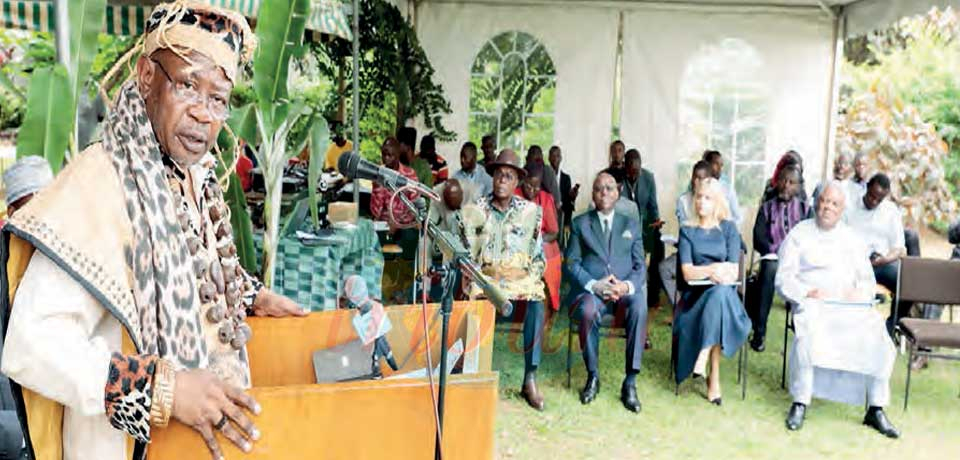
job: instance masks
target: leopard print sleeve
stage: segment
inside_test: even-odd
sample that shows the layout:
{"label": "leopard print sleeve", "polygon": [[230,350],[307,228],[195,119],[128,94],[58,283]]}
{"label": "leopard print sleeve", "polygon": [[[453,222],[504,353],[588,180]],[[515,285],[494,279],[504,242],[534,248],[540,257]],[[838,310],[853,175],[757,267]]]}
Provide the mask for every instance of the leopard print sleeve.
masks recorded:
{"label": "leopard print sleeve", "polygon": [[249,274],[246,270],[243,270],[243,280],[242,301],[248,312],[252,317],[252,308],[259,291],[265,286],[262,282],[254,276]]}
{"label": "leopard print sleeve", "polygon": [[108,377],[105,389],[105,402],[106,414],[112,426],[131,435],[139,442],[150,442],[150,413],[152,393],[152,384],[158,356],[154,355],[123,355],[119,353],[113,353],[110,363]]}

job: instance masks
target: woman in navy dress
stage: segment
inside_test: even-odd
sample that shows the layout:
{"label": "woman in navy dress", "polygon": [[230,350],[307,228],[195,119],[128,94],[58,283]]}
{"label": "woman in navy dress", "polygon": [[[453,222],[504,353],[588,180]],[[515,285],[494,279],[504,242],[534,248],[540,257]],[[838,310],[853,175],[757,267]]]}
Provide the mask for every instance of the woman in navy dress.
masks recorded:
{"label": "woman in navy dress", "polygon": [[[709,359],[711,367],[707,380],[707,398],[712,404],[720,405],[722,401],[719,374],[721,353],[729,357],[735,353],[747,339],[751,324],[736,290],[741,247],[741,238],[735,224],[729,220],[729,209],[720,183],[714,179],[702,180],[694,198],[694,212],[690,222],[685,223],[679,234],[679,259],[683,282],[681,305],[674,322],[674,333],[677,337],[676,383],[680,383],[693,372],[704,375],[705,360],[697,358],[703,353]],[[688,286],[688,282],[708,280],[711,284],[703,286]]]}

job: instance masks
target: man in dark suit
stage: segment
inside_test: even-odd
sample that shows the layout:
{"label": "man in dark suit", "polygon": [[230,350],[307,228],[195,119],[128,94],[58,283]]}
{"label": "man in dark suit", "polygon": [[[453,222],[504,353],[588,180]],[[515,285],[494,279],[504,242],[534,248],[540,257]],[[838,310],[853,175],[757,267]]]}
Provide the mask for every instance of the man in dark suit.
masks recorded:
{"label": "man in dark suit", "polygon": [[582,404],[587,404],[594,400],[599,390],[598,365],[599,323],[608,306],[626,309],[626,376],[621,387],[621,400],[626,408],[635,413],[642,409],[636,391],[635,381],[640,369],[644,345],[647,316],[645,289],[645,262],[639,224],[614,211],[614,205],[620,196],[614,177],[606,173],[600,173],[594,182],[592,197],[596,208],[574,219],[564,267],[571,285],[567,304],[574,307],[573,313],[580,323],[579,335],[588,377],[580,396]]}
{"label": "man in dark suit", "polygon": [[561,222],[560,223],[560,243],[561,247],[565,248],[567,239],[565,230],[571,226],[572,220],[572,215],[575,208],[575,204],[579,191],[580,183],[574,185],[570,175],[564,172],[560,169],[562,160],[562,153],[559,146],[552,146],[549,152],[549,161],[551,166],[557,173],[561,198],[560,209]]}
{"label": "man in dark suit", "polygon": [[[643,168],[639,151],[635,149],[629,149],[626,154],[626,174],[622,187],[621,195],[636,203],[639,213],[644,249],[650,253],[650,266],[658,267],[664,256],[665,249],[660,237],[660,229],[663,223],[659,215],[655,178],[652,172]],[[661,281],[658,270],[652,270],[648,276],[647,283],[647,306],[655,309],[659,304]]]}

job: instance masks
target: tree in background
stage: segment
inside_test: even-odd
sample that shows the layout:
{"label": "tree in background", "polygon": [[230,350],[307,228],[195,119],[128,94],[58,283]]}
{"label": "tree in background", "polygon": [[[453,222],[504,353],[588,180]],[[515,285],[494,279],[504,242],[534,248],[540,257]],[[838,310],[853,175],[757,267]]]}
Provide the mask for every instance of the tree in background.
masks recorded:
{"label": "tree in background", "polygon": [[867,154],[874,170],[886,172],[890,177],[892,184],[892,197],[904,211],[905,221],[915,227],[919,224],[952,221],[957,214],[957,205],[945,176],[943,164],[951,153],[947,144],[939,135],[933,124],[926,122],[917,109],[889,95],[889,91],[882,88],[873,87],[870,91],[852,97],[847,103],[838,127],[837,138],[837,152],[854,154],[862,152]]}
{"label": "tree in background", "polygon": [[911,216],[929,223],[941,222],[953,217],[960,194],[960,90],[960,40],[960,20],[955,12],[950,8],[943,10],[932,9],[928,14],[902,20],[887,29],[847,40],[841,103],[842,120],[838,129],[838,150],[870,152],[874,165],[891,174]]}
{"label": "tree in background", "polygon": [[[422,116],[424,125],[441,141],[455,140],[455,134],[444,127],[441,120],[443,115],[451,113],[450,103],[444,95],[442,87],[434,81],[435,72],[420,43],[415,31],[396,7],[383,0],[360,0],[361,25],[359,41],[361,58],[359,63],[361,152],[367,159],[380,161],[379,145],[386,136],[392,135],[409,120]],[[330,92],[326,108],[327,119],[341,121],[346,127],[352,124],[352,43],[344,40],[334,40],[327,43],[313,44],[313,52],[317,54],[321,72],[331,80],[341,82],[338,90]]]}

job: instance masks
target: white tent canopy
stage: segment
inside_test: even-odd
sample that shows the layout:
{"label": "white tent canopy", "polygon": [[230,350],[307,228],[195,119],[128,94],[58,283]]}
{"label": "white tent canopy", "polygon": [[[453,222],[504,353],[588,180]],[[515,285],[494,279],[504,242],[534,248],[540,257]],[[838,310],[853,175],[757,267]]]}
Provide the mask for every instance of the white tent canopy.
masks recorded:
{"label": "white tent canopy", "polygon": [[[619,113],[620,136],[629,147],[639,148],[645,167],[656,173],[662,217],[673,225],[674,198],[685,188],[691,163],[706,146],[722,150],[742,196],[748,187],[754,195],[782,153],[793,148],[804,156],[807,187],[812,189],[823,175],[830,157],[832,114],[835,109],[838,38],[884,27],[904,16],[925,12],[933,6],[960,5],[960,0],[710,0],[634,1],[570,0],[421,0],[413,4],[397,0],[398,7],[409,15],[452,105],[453,113],[445,118],[445,125],[459,135],[457,140],[439,147],[454,169],[458,168],[460,144],[471,139],[471,80],[478,77],[471,66],[487,42],[508,31],[532,35],[548,53],[555,67],[556,87],[554,96],[552,141],[541,141],[545,150],[551,142],[564,148],[564,170],[589,191],[589,180],[607,163],[607,147],[612,137],[613,113]],[[581,193],[580,208],[586,205],[590,193]],[[747,202],[746,210],[751,213],[757,202]],[[752,226],[752,217],[747,217],[743,230]],[[617,55],[622,56],[622,69],[617,68]]]}

